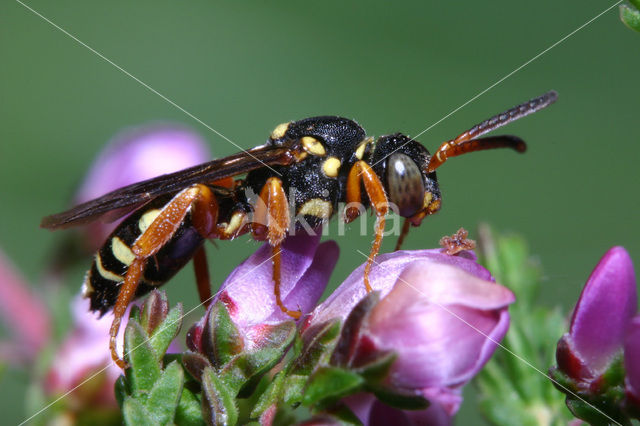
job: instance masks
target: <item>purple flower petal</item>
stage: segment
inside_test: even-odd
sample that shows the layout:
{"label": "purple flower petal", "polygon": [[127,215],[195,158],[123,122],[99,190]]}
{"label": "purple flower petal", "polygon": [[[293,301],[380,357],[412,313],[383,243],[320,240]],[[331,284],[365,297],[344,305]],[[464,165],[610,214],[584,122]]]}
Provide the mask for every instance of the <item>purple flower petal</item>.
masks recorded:
{"label": "purple flower petal", "polygon": [[626,374],[626,386],[627,392],[631,394],[637,402],[635,403],[640,403],[640,316],[635,316],[628,327],[624,347],[624,359]]}
{"label": "purple flower petal", "polygon": [[487,361],[506,332],[509,324],[508,305],[515,300],[514,294],[503,286],[481,279],[453,266],[424,261],[410,264],[402,273],[392,291],[375,306],[369,319],[369,332],[379,349],[394,349],[399,356],[392,368],[392,382],[397,386],[411,388],[437,388],[457,386],[471,379]]}
{"label": "purple flower petal", "polygon": [[388,406],[376,399],[371,393],[361,393],[347,397],[342,400],[364,425],[368,426],[387,425],[391,424],[395,425],[410,426],[431,425],[444,426],[451,425],[453,416],[457,411],[462,402],[462,398],[460,390],[425,389],[420,391],[430,402],[430,406],[424,410],[402,410]]}
{"label": "purple flower petal", "polygon": [[[444,254],[439,248],[430,250],[400,251],[379,255],[370,274],[370,281],[373,289],[379,291],[382,298],[389,292],[404,269],[414,261],[430,261],[435,265],[442,264],[455,266],[484,280],[493,281],[493,279],[487,270],[475,262],[475,254],[471,252],[463,252],[455,257]],[[311,316],[311,321],[318,323],[335,318],[345,318],[353,308],[366,294],[363,278],[365,263],[352,272],[336,291],[331,294],[328,298],[315,309]]]}
{"label": "purple flower petal", "polygon": [[621,247],[613,247],[602,258],[587,281],[573,314],[569,335],[572,341],[571,345],[582,362],[588,366],[596,375],[606,367],[614,355],[622,349],[624,335],[627,325],[637,310],[636,280],[631,259],[625,249]]}
{"label": "purple flower petal", "polygon": [[[265,244],[251,256],[237,267],[224,282],[216,299],[224,302],[234,322],[244,335],[250,346],[261,337],[264,326],[291,320],[276,304],[274,293],[273,268],[272,259],[273,253],[270,244]],[[281,260],[281,294],[283,302],[291,310],[300,309],[303,314],[309,313],[322,295],[337,261],[339,252],[337,245],[331,241],[319,245],[320,235],[310,236],[300,233],[287,238],[282,245]],[[193,330],[192,335],[197,336],[197,330]],[[197,340],[193,343],[197,347]]]}

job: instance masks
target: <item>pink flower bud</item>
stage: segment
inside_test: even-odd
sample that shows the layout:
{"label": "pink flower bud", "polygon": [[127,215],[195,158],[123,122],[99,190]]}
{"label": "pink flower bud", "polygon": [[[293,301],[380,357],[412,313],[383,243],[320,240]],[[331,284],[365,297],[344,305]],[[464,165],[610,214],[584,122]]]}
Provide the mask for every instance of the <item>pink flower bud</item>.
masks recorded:
{"label": "pink flower bud", "polygon": [[634,405],[640,410],[640,316],[635,316],[628,327],[624,347],[624,359],[626,374],[626,388],[629,398]]}
{"label": "pink flower bud", "polygon": [[[433,404],[427,410],[406,414],[407,424],[420,424],[421,419],[438,418],[445,425],[457,411],[462,400],[459,389],[476,374],[488,360],[508,329],[509,322],[508,305],[514,302],[514,295],[507,288],[495,283],[488,271],[476,263],[472,252],[464,252],[457,256],[449,256],[439,250],[401,251],[379,256],[369,278],[373,289],[380,292],[381,300],[374,306],[359,333],[359,342],[355,344],[353,363],[372,358],[372,354],[394,351],[397,357],[391,367],[387,384],[400,390],[419,392]],[[339,288],[313,312],[308,326],[336,318],[345,318],[365,294],[363,282],[364,265],[351,274]],[[385,407],[378,402],[369,408],[380,410]]]}
{"label": "pink flower bud", "polygon": [[573,313],[569,334],[564,335],[559,343],[556,356],[559,369],[574,379],[589,381],[596,379],[603,373],[614,358],[621,353],[627,326],[637,310],[636,280],[631,259],[623,247],[612,247],[601,259],[587,281]]}
{"label": "pink flower bud", "polygon": [[508,305],[515,301],[514,295],[505,287],[470,274],[457,267],[426,260],[412,263],[402,273],[390,293],[373,308],[365,333],[379,350],[395,350],[398,356],[392,367],[391,380],[395,386],[412,389],[431,388],[452,388],[462,385],[471,379],[489,359],[500,340],[504,337],[509,325]]}
{"label": "pink flower bud", "polygon": [[[234,323],[244,337],[246,350],[259,345],[262,338],[262,331],[268,331],[268,326],[293,319],[282,311],[275,302],[272,258],[273,254],[271,246],[265,244],[235,269],[224,282],[213,303],[220,301],[224,303]],[[310,236],[299,233],[286,239],[282,245],[281,260],[281,295],[285,306],[292,310],[300,310],[303,315],[311,311],[321,296],[338,259],[339,250],[336,242],[330,241],[319,244],[320,235]],[[199,348],[199,341],[206,316],[189,331],[188,346],[195,351]]]}

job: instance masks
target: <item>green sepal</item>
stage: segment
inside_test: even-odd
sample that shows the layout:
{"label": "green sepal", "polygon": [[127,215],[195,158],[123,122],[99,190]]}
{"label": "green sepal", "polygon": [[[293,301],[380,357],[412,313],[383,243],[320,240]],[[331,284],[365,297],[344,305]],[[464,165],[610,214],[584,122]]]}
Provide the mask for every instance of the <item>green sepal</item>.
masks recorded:
{"label": "green sepal", "polygon": [[624,383],[626,372],[624,365],[624,358],[621,352],[609,365],[603,374],[602,379],[605,385],[609,388],[619,387],[624,388],[625,384]]}
{"label": "green sepal", "polygon": [[330,364],[338,366],[348,367],[352,365],[355,346],[359,340],[362,327],[367,321],[369,315],[374,306],[379,302],[380,296],[380,291],[372,291],[363,298],[352,310],[347,317],[341,330],[340,337],[330,359]]}
{"label": "green sepal", "polygon": [[220,378],[231,388],[235,389],[239,397],[247,397],[255,388],[262,376],[277,364],[282,358],[294,339],[296,334],[296,324],[292,321],[287,321],[274,326],[269,331],[269,335],[264,337],[264,341],[268,342],[270,346],[265,346],[255,351],[240,354],[234,358],[219,371]]}
{"label": "green sepal", "polygon": [[367,384],[376,384],[382,382],[387,377],[393,362],[397,359],[397,354],[391,350],[385,353],[376,354],[376,358],[366,364],[352,369],[362,376],[366,380]]}
{"label": "green sepal", "polygon": [[317,414],[306,422],[309,424],[316,424],[326,426],[332,425],[343,426],[362,426],[362,423],[356,415],[343,403],[338,403],[324,411],[316,413]]}
{"label": "green sepal", "polygon": [[199,353],[191,352],[189,351],[182,354],[181,361],[185,369],[196,381],[201,382],[201,378],[204,370],[207,366],[211,366],[209,362],[205,356]]}
{"label": "green sepal", "polygon": [[232,392],[217,375],[216,371],[210,367],[206,367],[203,373],[202,378],[203,397],[202,402],[202,410],[205,420],[208,424],[223,425],[235,425],[238,419],[238,410],[235,404],[234,395]]}
{"label": "green sepal", "polygon": [[119,376],[114,385],[115,397],[119,407],[122,408],[124,400],[131,392],[128,386],[128,384],[124,376],[124,375]]}
{"label": "green sepal", "polygon": [[404,410],[420,410],[425,409],[430,405],[429,401],[419,394],[410,392],[403,392],[399,390],[380,386],[381,387],[372,387],[368,389],[375,394],[376,397],[382,402],[393,407]]}
{"label": "green sepal", "polygon": [[341,322],[339,319],[334,319],[320,324],[305,331],[301,339],[296,340],[300,346],[299,356],[297,356],[292,372],[293,374],[306,375],[310,375],[318,365],[327,365],[340,336]]}
{"label": "green sepal", "polygon": [[139,322],[148,334],[151,335],[154,331],[162,322],[166,318],[169,308],[168,300],[165,291],[153,290],[146,299],[143,305],[142,310],[139,314]]}
{"label": "green sepal", "polygon": [[235,356],[241,353],[244,345],[242,336],[233,322],[226,307],[222,302],[218,301],[212,308],[208,316],[203,330],[201,339],[203,352],[215,368],[220,369],[226,364]]}
{"label": "green sepal", "polygon": [[361,390],[365,382],[363,378],[358,374],[342,368],[325,366],[318,368],[310,378],[302,399],[302,403],[307,406],[316,405],[321,402],[325,405],[333,403],[341,398]]}
{"label": "green sepal", "polygon": [[161,376],[154,385],[146,399],[145,405],[147,409],[160,424],[167,424],[173,422],[175,414],[182,392],[184,381],[184,372],[181,366],[178,362],[174,361],[165,368]]}
{"label": "green sepal", "polygon": [[133,306],[132,304],[129,314],[129,318],[141,323],[141,310],[139,306],[134,304]]}
{"label": "green sepal", "polygon": [[163,321],[158,325],[150,336],[151,347],[152,345],[158,358],[162,359],[169,346],[173,340],[178,334],[182,325],[183,311],[182,304],[178,303],[173,309],[171,309]]}
{"label": "green sepal", "polygon": [[204,421],[202,417],[202,413],[201,402],[193,392],[187,388],[183,387],[182,393],[175,415],[175,424],[182,426],[199,426],[204,425]]}
{"label": "green sepal", "polygon": [[640,32],[640,10],[631,6],[625,4],[621,4],[619,9],[620,17],[621,21],[629,28],[638,32]]}
{"label": "green sepal", "polygon": [[125,372],[129,387],[133,396],[137,396],[143,393],[148,393],[152,388],[154,384],[161,376],[161,368],[160,363],[146,333],[140,324],[135,320],[130,319],[125,330],[125,345],[124,343],[125,360],[129,365]]}
{"label": "green sepal", "polygon": [[122,413],[123,411],[124,420],[125,424],[134,426],[141,425],[158,426],[162,425],[155,420],[140,401],[131,397],[124,398]]}
{"label": "green sepal", "polygon": [[596,400],[592,399],[588,400],[580,399],[573,397],[567,397],[566,404],[569,409],[576,417],[585,421],[593,426],[607,426],[615,422],[616,423],[625,426],[632,424],[628,417],[622,413],[620,407],[616,404],[611,404],[600,399]]}
{"label": "green sepal", "polygon": [[556,367],[551,367],[549,370],[549,376],[552,380],[553,385],[561,392],[568,394],[574,393],[579,391],[578,387],[574,379],[573,379],[563,372]]}

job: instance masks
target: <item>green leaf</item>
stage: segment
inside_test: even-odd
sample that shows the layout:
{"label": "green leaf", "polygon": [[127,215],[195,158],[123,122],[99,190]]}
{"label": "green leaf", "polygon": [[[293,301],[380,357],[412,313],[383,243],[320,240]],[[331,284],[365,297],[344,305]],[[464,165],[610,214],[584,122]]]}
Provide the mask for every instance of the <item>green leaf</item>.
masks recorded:
{"label": "green leaf", "polygon": [[631,29],[640,32],[640,10],[627,5],[622,3],[619,10],[620,18],[625,25]]}
{"label": "green leaf", "polygon": [[202,415],[201,403],[193,392],[186,388],[183,388],[181,397],[175,415],[175,424],[182,426],[199,426],[204,425],[204,421]]}
{"label": "green leaf", "polygon": [[281,371],[274,378],[257,401],[251,413],[251,418],[259,418],[263,413],[267,409],[275,404],[278,404],[280,395],[286,380],[288,377],[285,373]]}
{"label": "green leaf", "polygon": [[235,403],[233,394],[222,381],[218,377],[214,369],[206,367],[202,377],[203,397],[202,403],[203,409],[203,413],[208,424],[223,425],[235,425],[238,419],[238,411]]}
{"label": "green leaf", "polygon": [[130,319],[125,330],[125,342],[124,346],[125,358],[130,367],[126,371],[126,375],[132,394],[135,396],[148,393],[152,388],[155,382],[160,378],[161,372],[161,368],[155,352],[150,343],[147,334],[138,322]]}
{"label": "green leaf", "polygon": [[123,413],[125,424],[135,426],[142,425],[158,426],[162,425],[153,418],[140,401],[131,397],[127,397],[124,401],[123,406]]}
{"label": "green leaf", "polygon": [[364,380],[360,375],[344,369],[336,367],[321,367],[310,377],[308,386],[303,396],[302,403],[308,406],[315,405],[322,401],[325,402],[334,401],[351,394],[355,393],[361,389],[364,384]]}
{"label": "green leaf", "polygon": [[[509,351],[497,349],[492,358],[473,381],[480,391],[478,401],[481,410],[494,425],[511,425],[516,417],[523,426],[542,424],[559,425],[569,423],[571,417],[565,406],[563,395],[552,388],[547,378],[530,366],[546,371],[553,363],[555,356],[555,343],[567,329],[564,318],[557,307],[549,308],[541,307],[536,297],[542,285],[541,280],[542,274],[539,265],[532,260],[526,242],[519,236],[495,235],[487,225],[481,225],[478,230],[478,249],[480,261],[489,269],[496,281],[512,290],[518,300],[508,308],[511,318],[510,327],[502,343]],[[559,381],[564,381],[563,377],[558,376]]]}
{"label": "green leaf", "polygon": [[284,393],[283,398],[286,403],[290,405],[296,405],[301,403],[304,394],[304,390],[307,383],[309,379],[309,377],[305,375],[297,375],[293,374],[287,376],[284,388]]}
{"label": "green leaf", "polygon": [[177,335],[181,327],[183,314],[182,304],[178,303],[166,316],[166,317],[154,330],[150,337],[150,342],[156,354],[158,359],[162,359],[166,351],[173,340]]}
{"label": "green leaf", "polygon": [[184,373],[181,366],[178,362],[174,361],[166,367],[161,376],[151,390],[145,404],[147,409],[159,423],[166,424],[173,421],[174,417],[182,392],[184,381]]}

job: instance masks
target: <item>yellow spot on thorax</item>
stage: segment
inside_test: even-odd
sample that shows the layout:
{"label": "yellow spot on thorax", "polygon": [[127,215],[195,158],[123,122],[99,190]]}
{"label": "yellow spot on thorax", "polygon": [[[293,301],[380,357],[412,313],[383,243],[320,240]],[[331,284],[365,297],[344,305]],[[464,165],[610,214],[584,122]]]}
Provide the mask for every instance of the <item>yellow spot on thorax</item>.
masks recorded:
{"label": "yellow spot on thorax", "polygon": [[309,136],[305,136],[301,138],[301,142],[303,149],[312,155],[319,156],[325,156],[326,152],[325,148],[322,143],[313,137]]}
{"label": "yellow spot on thorax", "polygon": [[271,134],[271,138],[275,140],[275,139],[279,139],[283,137],[288,129],[290,122],[286,122],[286,123],[279,124],[272,132]]}
{"label": "yellow spot on thorax", "polygon": [[341,164],[341,160],[336,157],[328,157],[324,162],[322,166],[323,171],[326,176],[334,178],[338,176],[339,171]]}
{"label": "yellow spot on thorax", "polygon": [[242,224],[245,222],[246,214],[242,212],[235,212],[232,216],[228,224],[224,227],[223,231],[226,236],[231,236],[237,232],[238,232]]}

